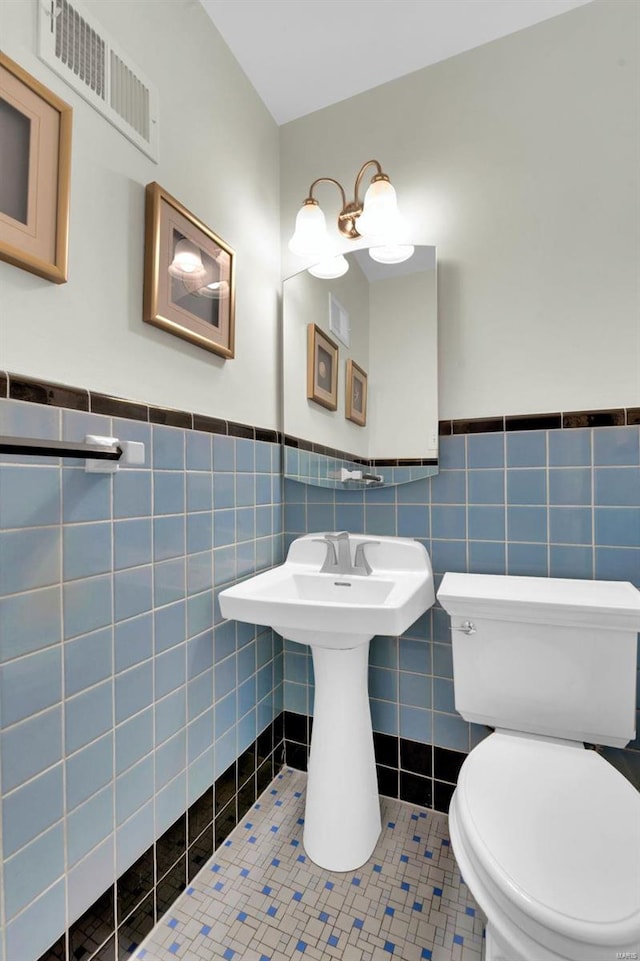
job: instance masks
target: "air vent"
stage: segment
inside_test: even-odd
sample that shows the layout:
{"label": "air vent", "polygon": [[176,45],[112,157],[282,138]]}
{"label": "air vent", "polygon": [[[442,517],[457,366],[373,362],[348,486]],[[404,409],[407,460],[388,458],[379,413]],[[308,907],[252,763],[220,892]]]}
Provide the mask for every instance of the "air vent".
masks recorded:
{"label": "air vent", "polygon": [[40,3],[40,57],[67,83],[145,154],[158,163],[158,100],[156,90],[146,79],[143,74],[111,40],[102,27],[88,14],[77,0],[46,0]]}

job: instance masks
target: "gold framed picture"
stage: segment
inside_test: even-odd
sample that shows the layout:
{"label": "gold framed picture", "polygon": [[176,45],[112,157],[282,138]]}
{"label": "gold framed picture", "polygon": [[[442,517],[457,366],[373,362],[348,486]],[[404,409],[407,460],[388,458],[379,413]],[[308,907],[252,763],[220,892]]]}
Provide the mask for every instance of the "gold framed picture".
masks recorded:
{"label": "gold framed picture", "polygon": [[234,357],[235,311],[235,252],[208,227],[154,181],[146,186],[146,196],[144,286],[143,320],[228,359]]}
{"label": "gold framed picture", "polygon": [[352,360],[348,359],[346,365],[346,389],[345,418],[361,426],[366,426],[367,397],[367,373]]}
{"label": "gold framed picture", "polygon": [[67,282],[71,151],[72,108],[7,56],[0,51],[0,259],[58,284]]}
{"label": "gold framed picture", "polygon": [[311,322],[307,328],[307,398],[330,410],[337,410],[338,359],[339,349],[336,343],[324,333],[322,329]]}

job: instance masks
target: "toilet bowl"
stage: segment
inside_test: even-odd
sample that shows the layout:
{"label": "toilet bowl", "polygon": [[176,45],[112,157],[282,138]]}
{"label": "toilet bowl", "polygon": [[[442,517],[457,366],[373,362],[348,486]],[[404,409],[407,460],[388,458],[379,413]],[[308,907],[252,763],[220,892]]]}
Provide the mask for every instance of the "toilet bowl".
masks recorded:
{"label": "toilet bowl", "polygon": [[491,922],[487,957],[494,961],[560,961],[600,961],[640,950],[640,796],[629,782],[596,752],[572,743],[497,731],[475,748],[463,765],[449,811],[452,844],[462,875]]}
{"label": "toilet bowl", "polygon": [[456,709],[467,719],[489,724],[497,730],[475,747],[463,764],[449,810],[451,842],[464,880],[487,917],[485,961],[602,961],[640,958],[640,793],[595,750],[585,750],[583,742],[623,745],[633,736],[635,684],[637,636],[640,625],[640,593],[629,584],[446,573],[437,597],[451,616]]}

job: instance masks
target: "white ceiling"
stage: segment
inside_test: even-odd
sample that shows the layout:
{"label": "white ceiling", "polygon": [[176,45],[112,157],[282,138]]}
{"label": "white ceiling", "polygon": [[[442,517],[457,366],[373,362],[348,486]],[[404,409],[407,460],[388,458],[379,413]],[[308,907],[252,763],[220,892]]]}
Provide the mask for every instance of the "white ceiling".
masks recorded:
{"label": "white ceiling", "polygon": [[591,0],[200,0],[277,123],[282,124],[403,75],[563,13]]}

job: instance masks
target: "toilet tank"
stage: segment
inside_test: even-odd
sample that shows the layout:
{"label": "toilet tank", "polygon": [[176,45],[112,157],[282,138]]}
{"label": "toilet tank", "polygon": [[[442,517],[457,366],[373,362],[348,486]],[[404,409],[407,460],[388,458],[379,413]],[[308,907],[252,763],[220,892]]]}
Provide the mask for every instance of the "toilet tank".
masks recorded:
{"label": "toilet tank", "polygon": [[436,596],[451,618],[455,708],[466,720],[510,730],[621,747],[634,737],[635,696],[638,634],[640,630],[640,592],[629,582],[597,581],[455,573],[446,573]]}

